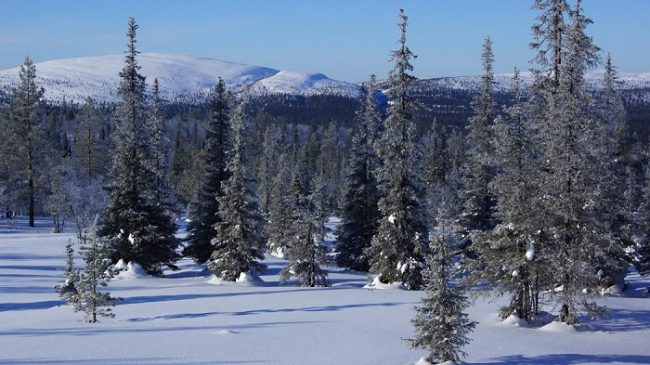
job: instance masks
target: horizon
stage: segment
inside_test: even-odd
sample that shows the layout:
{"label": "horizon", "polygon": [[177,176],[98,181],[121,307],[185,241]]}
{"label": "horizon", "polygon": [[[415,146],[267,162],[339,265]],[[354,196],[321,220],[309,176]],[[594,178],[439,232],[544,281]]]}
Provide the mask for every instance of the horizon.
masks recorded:
{"label": "horizon", "polygon": [[[461,0],[450,2],[387,1],[378,3],[367,0],[345,3],[345,12],[328,2],[285,0],[275,2],[253,1],[234,2],[216,1],[207,3],[196,0],[179,3],[170,0],[130,2],[122,1],[108,3],[71,0],[56,2],[35,0],[27,2],[14,2],[5,12],[5,19],[0,22],[0,69],[4,70],[19,66],[27,54],[36,63],[61,59],[121,54],[124,49],[128,16],[134,16],[140,27],[138,35],[138,50],[143,53],[181,54],[285,70],[322,73],[333,79],[357,83],[365,80],[371,73],[381,78],[390,70],[389,53],[396,47],[398,8],[403,7],[410,20],[406,41],[418,58],[413,61],[415,77],[422,78],[477,75],[481,74],[480,53],[484,38],[489,35],[494,42],[495,73],[510,74],[515,66],[526,71],[533,56],[528,45],[532,38],[530,28],[538,14],[527,0],[507,0],[496,2],[481,2],[474,0]],[[639,0],[625,0],[614,2],[597,0],[584,3],[585,14],[595,22],[587,30],[601,50],[601,55],[611,52],[615,66],[621,73],[641,73],[650,71],[644,61],[650,58],[650,43],[644,37],[650,33],[650,23],[644,18],[650,11],[650,2]]]}

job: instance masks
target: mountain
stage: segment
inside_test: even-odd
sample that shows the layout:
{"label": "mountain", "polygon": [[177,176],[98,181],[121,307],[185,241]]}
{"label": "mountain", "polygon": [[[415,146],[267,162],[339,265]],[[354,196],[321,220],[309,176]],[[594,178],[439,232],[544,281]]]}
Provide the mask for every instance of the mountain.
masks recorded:
{"label": "mountain", "polygon": [[[457,76],[455,77],[444,77],[418,80],[417,87],[423,90],[440,90],[444,89],[459,90],[468,90],[473,91],[479,89],[481,81],[481,76]],[[642,89],[646,89],[650,88],[650,73],[641,73],[637,74],[629,73],[619,73],[620,89],[625,90]],[[602,83],[604,70],[591,70],[586,74],[585,79],[588,87],[592,89],[598,89],[602,87]],[[495,74],[495,90],[501,92],[506,92],[510,90],[513,74]],[[533,81],[533,76],[531,72],[521,72],[522,83],[524,87],[530,86]]]}
{"label": "mountain", "polygon": [[[230,62],[215,59],[173,54],[142,53],[139,57],[140,65],[149,85],[154,78],[158,78],[161,86],[161,97],[170,100],[180,96],[206,92],[215,85],[220,76],[224,79],[228,87],[239,89],[245,86],[250,86],[253,93],[264,94],[318,95],[322,94],[355,97],[360,92],[357,84],[334,80],[321,73],[305,73]],[[58,102],[64,100],[79,102],[90,96],[97,100],[112,102],[117,100],[116,90],[120,72],[124,61],[124,55],[108,55],[104,56],[64,59],[41,62],[36,64],[38,83],[45,88],[45,99]],[[481,76],[459,76],[425,79],[419,79],[415,87],[422,91],[461,90],[476,91],[480,85]],[[650,73],[633,74],[620,73],[621,89],[650,89]],[[18,83],[18,67],[0,71],[0,88],[5,88]],[[495,76],[496,91],[508,91],[512,74],[499,74]],[[596,89],[600,87],[603,73],[602,69],[587,73],[586,79],[589,86]],[[532,84],[532,75],[528,72],[522,72],[522,79],[524,86]],[[386,84],[379,84],[384,89]]]}
{"label": "mountain", "polygon": [[[223,78],[228,87],[238,89],[251,84],[253,92],[264,93],[309,95],[320,94],[333,94],[351,96],[358,94],[358,87],[349,83],[333,80],[320,73],[302,73],[291,71],[282,71],[270,68],[236,63],[214,59],[172,54],[141,53],[139,58],[142,74],[146,76],[149,85],[155,77],[160,81],[161,96],[166,99],[172,99],[177,96],[189,94],[206,92],[215,85],[219,77]],[[36,63],[37,81],[45,90],[45,98],[52,101],[66,100],[79,102],[89,96],[101,101],[117,101],[116,89],[124,59],[124,55],[108,55],[104,56],[63,59]],[[0,71],[0,88],[17,84],[19,67]]]}

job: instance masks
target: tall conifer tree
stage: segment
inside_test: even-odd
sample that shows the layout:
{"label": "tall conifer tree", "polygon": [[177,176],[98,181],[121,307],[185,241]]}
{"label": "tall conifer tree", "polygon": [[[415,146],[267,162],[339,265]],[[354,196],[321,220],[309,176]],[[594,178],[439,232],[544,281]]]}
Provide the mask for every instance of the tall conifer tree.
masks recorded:
{"label": "tall conifer tree", "polygon": [[373,238],[372,243],[366,253],[370,260],[371,270],[383,283],[402,282],[409,290],[418,289],[422,284],[421,270],[425,265],[424,258],[428,250],[425,204],[421,199],[424,193],[420,168],[420,153],[417,147],[417,139],[414,115],[416,104],[410,93],[410,87],[415,78],[409,73],[413,68],[410,62],[414,56],[406,44],[407,17],[400,8],[399,31],[400,29],[399,48],[391,54],[395,65],[388,78],[390,104],[382,138],[379,142],[379,154],[384,163],[378,170],[378,176],[382,197],[379,201],[380,217],[377,234]]}
{"label": "tall conifer tree", "polygon": [[163,265],[174,268],[174,262],[179,258],[175,250],[179,242],[175,236],[176,228],[172,216],[155,204],[162,194],[155,178],[156,174],[150,161],[153,154],[146,124],[146,110],[144,97],[145,85],[145,77],[140,74],[140,67],[137,61],[136,38],[137,24],[131,17],[127,33],[128,41],[124,67],[120,73],[120,82],[118,92],[120,99],[116,113],[116,126],[113,136],[115,144],[111,174],[112,182],[109,193],[109,206],[106,211],[101,236],[109,240],[113,248],[113,261],[121,260],[138,262],[149,274],[161,275]]}

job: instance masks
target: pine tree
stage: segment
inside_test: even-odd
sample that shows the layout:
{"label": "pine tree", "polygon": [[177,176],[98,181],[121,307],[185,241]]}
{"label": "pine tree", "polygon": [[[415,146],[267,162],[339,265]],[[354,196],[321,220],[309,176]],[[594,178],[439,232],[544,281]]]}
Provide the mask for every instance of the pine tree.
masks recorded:
{"label": "pine tree", "polygon": [[495,200],[489,189],[489,185],[494,175],[491,159],[493,149],[491,144],[492,138],[492,129],[495,117],[493,94],[494,80],[493,66],[494,58],[491,39],[489,37],[484,41],[482,59],[484,74],[481,79],[481,88],[480,93],[472,102],[473,115],[469,120],[469,129],[467,137],[468,146],[466,163],[464,174],[464,207],[462,218],[466,229],[486,231],[494,227],[493,211],[495,204]]}
{"label": "pine tree", "polygon": [[250,157],[245,149],[247,145],[246,108],[248,101],[245,94],[233,114],[231,121],[232,147],[228,154],[228,160],[226,168],[229,177],[223,184],[223,196],[217,198],[219,206],[218,215],[219,220],[214,227],[216,235],[211,242],[213,249],[209,266],[216,276],[228,281],[236,281],[241,274],[250,273],[254,275],[262,271],[265,267],[257,261],[264,258],[265,239],[264,234],[264,224],[259,207],[259,200],[256,190],[256,181],[250,177]]}
{"label": "pine tree", "polygon": [[341,223],[337,230],[336,248],[338,253],[336,259],[339,266],[361,271],[368,271],[369,267],[368,259],[363,252],[369,247],[372,239],[376,232],[379,215],[377,206],[379,197],[374,170],[377,164],[377,158],[374,147],[375,137],[374,130],[379,118],[375,100],[375,89],[374,78],[371,77],[370,81],[362,85],[361,100],[361,105],[356,115],[356,121],[357,129],[352,138],[352,144],[350,150],[350,160],[348,164],[343,198]]}
{"label": "pine tree", "polygon": [[393,52],[395,67],[391,72],[388,79],[390,104],[382,138],[379,142],[379,154],[384,164],[377,170],[381,196],[379,203],[380,217],[377,234],[373,238],[372,243],[365,254],[370,258],[371,272],[376,273],[382,283],[401,282],[410,290],[418,289],[422,285],[421,269],[424,265],[424,258],[427,252],[428,240],[426,233],[426,215],[421,198],[424,194],[421,181],[420,156],[417,146],[417,139],[414,121],[415,102],[409,92],[409,88],[415,78],[408,73],[413,69],[410,63],[413,54],[406,45],[407,16],[400,10],[400,30],[399,49]]}
{"label": "pine tree", "polygon": [[450,246],[454,243],[455,229],[453,222],[454,213],[459,209],[451,191],[443,187],[439,192],[439,205],[437,217],[438,226],[436,233],[432,233],[431,244],[433,255],[428,258],[427,263],[428,269],[424,272],[425,288],[425,295],[422,300],[422,305],[416,308],[416,315],[412,322],[415,328],[416,334],[414,339],[407,339],[413,348],[421,348],[430,352],[426,359],[429,363],[436,363],[449,361],[456,362],[466,355],[460,348],[469,343],[468,335],[472,332],[477,323],[469,319],[465,311],[469,304],[462,288],[453,286],[450,282],[453,276],[454,268],[454,261]]}
{"label": "pine tree", "polygon": [[139,72],[140,67],[137,61],[136,38],[137,25],[131,17],[127,35],[129,40],[123,69],[120,74],[121,79],[118,91],[120,99],[116,113],[116,127],[114,134],[115,147],[111,173],[112,183],[110,187],[109,206],[105,214],[105,220],[100,235],[110,241],[113,248],[112,260],[116,262],[121,259],[127,262],[134,261],[139,263],[149,274],[161,275],[163,265],[173,268],[178,256],[175,250],[179,243],[175,235],[176,229],[172,215],[155,204],[160,199],[161,191],[155,179],[156,174],[151,163],[152,149],[146,126],[146,112],[144,100],[145,78]]}
{"label": "pine tree", "polygon": [[43,149],[42,130],[37,108],[45,91],[36,84],[36,68],[31,59],[27,56],[20,69],[19,74],[20,81],[17,87],[12,90],[12,102],[10,132],[11,154],[16,160],[14,173],[19,182],[26,181],[27,208],[30,227],[34,227],[36,193],[37,188],[36,183],[39,166],[43,163],[40,154]]}
{"label": "pine tree", "polygon": [[211,241],[215,234],[214,227],[219,221],[218,213],[219,209],[219,203],[217,198],[223,196],[222,184],[229,177],[226,168],[226,154],[231,143],[230,128],[230,114],[229,97],[226,90],[224,81],[220,78],[213,92],[210,107],[210,113],[205,126],[206,134],[205,159],[204,163],[205,171],[194,200],[190,216],[191,221],[188,225],[187,245],[182,253],[186,256],[191,256],[197,263],[204,263],[208,261],[213,251]]}
{"label": "pine tree", "polygon": [[73,305],[78,302],[79,294],[77,287],[80,278],[80,274],[74,267],[74,257],[73,259],[74,250],[72,247],[72,241],[69,240],[65,247],[66,251],[66,266],[64,271],[65,275],[65,280],[54,287],[59,296],[68,303]]}
{"label": "pine tree", "polygon": [[84,312],[86,316],[86,320],[91,323],[96,323],[99,317],[115,317],[110,307],[114,305],[117,299],[110,296],[110,293],[101,291],[101,288],[107,286],[107,282],[112,278],[113,274],[111,269],[110,246],[99,237],[96,233],[96,219],[87,237],[85,240],[88,244],[81,247],[81,253],[86,263],[85,269],[80,275],[76,285],[78,292],[78,296],[74,304],[74,308],[75,312],[80,311]]}

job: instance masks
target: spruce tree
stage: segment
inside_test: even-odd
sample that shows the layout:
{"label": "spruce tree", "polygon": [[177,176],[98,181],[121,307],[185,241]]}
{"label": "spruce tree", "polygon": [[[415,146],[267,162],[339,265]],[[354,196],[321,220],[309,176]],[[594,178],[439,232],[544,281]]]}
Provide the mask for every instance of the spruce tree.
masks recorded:
{"label": "spruce tree", "polygon": [[493,129],[494,162],[497,167],[497,173],[490,185],[490,192],[497,198],[496,215],[500,223],[491,231],[474,233],[472,239],[478,249],[478,260],[470,261],[472,268],[472,278],[475,283],[490,283],[490,292],[506,293],[511,296],[510,304],[502,309],[502,319],[512,314],[530,321],[536,310],[537,289],[535,284],[538,280],[539,265],[544,265],[544,261],[539,254],[534,254],[539,241],[538,233],[541,227],[537,214],[539,207],[536,180],[532,177],[536,174],[537,164],[536,159],[540,152],[535,141],[534,132],[526,115],[522,99],[521,81],[519,71],[515,69],[512,90],[515,100],[514,105],[505,109],[505,116],[497,117]]}
{"label": "spruce tree", "polygon": [[294,227],[293,223],[297,216],[295,201],[289,189],[292,179],[292,172],[289,165],[290,150],[288,147],[283,153],[279,155],[278,168],[276,175],[272,180],[273,183],[271,193],[269,211],[268,236],[268,249],[272,254],[282,258],[286,257],[286,251],[295,236]]}
{"label": "spruce tree", "polygon": [[421,348],[430,352],[426,359],[430,364],[449,361],[456,362],[466,355],[460,348],[469,343],[468,335],[472,332],[477,323],[469,319],[465,311],[469,304],[467,299],[461,287],[456,287],[450,282],[454,275],[454,258],[453,251],[450,246],[454,244],[456,234],[454,225],[454,221],[458,207],[452,191],[444,187],[439,190],[439,201],[436,232],[432,233],[431,244],[432,256],[428,257],[427,264],[428,268],[424,273],[425,294],[421,306],[416,307],[416,315],[412,322],[415,328],[415,339],[407,339],[413,348]]}
{"label": "spruce tree", "polygon": [[169,179],[169,144],[166,135],[164,116],[163,114],[158,79],[156,78],[153,82],[151,96],[151,104],[149,112],[148,124],[147,128],[151,138],[151,152],[150,161],[151,167],[154,173],[154,178],[153,182],[155,187],[158,191],[154,196],[154,203],[163,209],[166,209],[168,214],[172,214],[173,206],[172,188]]}
{"label": "spruce tree", "polygon": [[219,221],[218,213],[219,209],[218,197],[223,196],[222,184],[229,177],[226,170],[227,152],[230,148],[231,139],[230,132],[230,112],[229,97],[226,90],[224,81],[220,78],[212,94],[208,119],[205,125],[206,135],[204,161],[205,170],[191,208],[190,217],[191,221],[188,225],[188,234],[186,239],[188,243],[183,252],[184,256],[189,256],[199,263],[204,263],[209,260],[213,250],[211,241],[215,234],[214,227]]}
{"label": "spruce tree", "polygon": [[100,235],[110,241],[113,248],[112,260],[116,262],[121,259],[127,262],[136,261],[149,273],[155,275],[162,275],[162,265],[173,268],[178,256],[175,250],[179,243],[175,235],[176,229],[173,216],[167,211],[162,209],[155,203],[160,200],[161,190],[156,181],[156,174],[150,161],[153,154],[146,126],[146,113],[144,97],[145,79],[140,73],[140,67],[137,61],[136,38],[137,25],[132,17],[129,22],[128,43],[124,66],[121,72],[118,93],[120,97],[116,113],[116,126],[113,136],[115,144],[111,174],[112,183],[109,189],[109,206],[106,211],[103,226]]}
{"label": "spruce tree", "polygon": [[259,200],[256,190],[256,181],[250,177],[251,173],[250,158],[246,149],[248,139],[246,122],[247,118],[246,111],[248,95],[244,95],[233,115],[231,121],[232,147],[228,154],[227,167],[228,178],[223,184],[223,196],[218,198],[219,209],[217,214],[219,219],[214,228],[216,235],[211,241],[213,249],[209,266],[216,276],[228,281],[236,281],[241,274],[250,273],[254,275],[262,271],[265,267],[257,261],[264,258],[265,239],[264,234],[264,224],[259,207]]}
{"label": "spruce tree", "polygon": [[320,286],[329,286],[327,279],[327,272],[320,267],[328,263],[327,249],[322,244],[324,233],[324,221],[325,217],[324,198],[325,184],[317,180],[302,183],[307,192],[298,196],[298,202],[296,206],[297,214],[291,231],[294,235],[287,250],[288,261],[280,274],[281,281],[286,282],[295,276],[298,280],[298,285],[311,287]]}
{"label": "spruce tree", "polygon": [[409,72],[413,69],[410,61],[414,56],[406,44],[407,17],[400,8],[399,21],[400,36],[399,41],[400,48],[392,53],[395,66],[388,78],[390,104],[382,138],[378,143],[379,155],[384,163],[377,171],[381,195],[379,202],[380,217],[378,229],[366,254],[369,258],[371,267],[370,271],[376,274],[382,283],[401,282],[410,290],[418,289],[422,285],[421,269],[425,266],[424,258],[428,250],[428,242],[424,204],[421,199],[424,194],[421,180],[422,176],[420,169],[420,153],[417,147],[417,138],[414,120],[415,102],[409,90],[414,78]]}
{"label": "spruce tree", "polygon": [[79,295],[74,303],[75,312],[80,311],[84,312],[86,316],[86,320],[91,323],[96,323],[99,317],[115,317],[110,307],[115,305],[117,298],[111,297],[110,293],[101,290],[101,288],[107,286],[108,281],[112,278],[113,274],[111,267],[111,260],[109,256],[111,248],[105,241],[96,234],[96,230],[97,218],[89,233],[89,236],[84,240],[88,244],[81,247],[80,252],[85,261],[85,269],[79,276],[76,286]]}
{"label": "spruce tree", "polygon": [[79,291],[76,289],[80,278],[80,274],[74,267],[74,257],[73,259],[74,250],[72,247],[72,241],[69,240],[65,247],[66,251],[66,266],[64,272],[65,276],[65,280],[59,283],[54,287],[59,296],[69,304],[74,304],[78,301],[79,295]]}
{"label": "spruce tree", "polygon": [[379,215],[377,206],[379,197],[374,169],[376,165],[377,157],[375,153],[374,144],[376,137],[373,132],[378,122],[379,116],[375,100],[375,89],[374,78],[371,77],[370,81],[362,85],[361,92],[361,106],[357,112],[355,121],[358,128],[354,133],[350,150],[350,157],[345,178],[344,194],[341,215],[341,223],[337,229],[337,238],[336,243],[337,255],[336,260],[338,265],[360,271],[368,271],[369,267],[368,259],[363,252],[369,247],[372,239],[376,232]]}
{"label": "spruce tree", "polygon": [[[603,140],[603,128],[589,112],[590,99],[586,91],[584,76],[587,69],[596,64],[596,48],[584,31],[591,21],[582,15],[580,1],[570,10],[563,0],[538,1],[545,15],[539,18],[547,23],[547,28],[533,28],[541,30],[535,36],[545,41],[532,44],[537,50],[551,49],[552,61],[538,58],[545,74],[541,73],[544,96],[544,107],[540,111],[540,133],[545,137],[543,163],[540,170],[541,182],[543,235],[547,238],[543,250],[554,257],[546,269],[550,277],[548,285],[560,285],[554,297],[560,308],[559,321],[575,325],[581,308],[593,314],[601,314],[603,309],[588,301],[588,297],[596,292],[598,284],[597,271],[605,263],[615,265],[610,248],[617,250],[620,246],[615,236],[611,232],[611,220],[608,215],[603,192],[607,191],[610,158],[600,144],[590,142]],[[568,28],[564,21],[564,17],[570,18],[571,22]]]}
{"label": "spruce tree", "polygon": [[[650,157],[650,148],[648,148],[648,152],[646,152],[646,163],[644,167],[644,177],[642,189],[642,196],[641,203],[638,209],[639,235],[635,241],[634,250],[634,257],[633,259],[636,270],[642,275],[646,275],[650,274]],[[633,193],[635,186],[631,186],[629,194]]]}
{"label": "spruce tree", "polygon": [[464,170],[464,188],[463,192],[464,204],[462,219],[467,230],[477,230],[486,231],[494,227],[495,223],[493,216],[495,200],[489,189],[489,185],[494,175],[491,159],[493,152],[492,143],[492,130],[496,116],[493,97],[494,77],[493,68],[494,58],[491,39],[489,37],[484,41],[482,59],[484,73],[481,79],[480,93],[471,103],[474,115],[469,119],[467,139],[468,145],[466,163]]}

